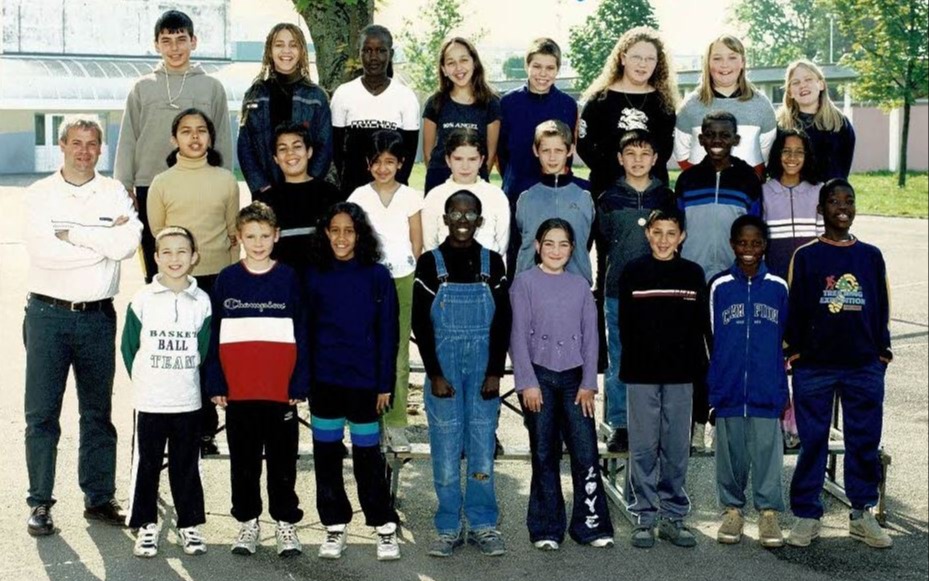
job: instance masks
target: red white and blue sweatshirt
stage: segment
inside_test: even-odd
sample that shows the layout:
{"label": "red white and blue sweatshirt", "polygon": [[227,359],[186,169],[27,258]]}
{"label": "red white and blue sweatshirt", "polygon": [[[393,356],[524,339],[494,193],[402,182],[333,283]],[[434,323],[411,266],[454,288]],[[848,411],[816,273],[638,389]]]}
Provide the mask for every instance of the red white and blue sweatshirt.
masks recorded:
{"label": "red white and blue sweatshirt", "polygon": [[286,402],[291,399],[305,399],[309,392],[309,355],[306,322],[298,277],[291,267],[277,261],[269,271],[259,273],[251,272],[240,262],[222,269],[213,287],[213,331],[207,365],[207,394],[211,396],[226,396],[233,401],[254,400]]}

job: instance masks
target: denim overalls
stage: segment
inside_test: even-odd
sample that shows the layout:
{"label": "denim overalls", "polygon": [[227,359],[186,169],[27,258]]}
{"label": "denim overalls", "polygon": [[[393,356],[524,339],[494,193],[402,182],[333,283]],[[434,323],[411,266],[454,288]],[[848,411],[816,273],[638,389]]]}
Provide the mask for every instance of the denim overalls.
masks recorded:
{"label": "denim overalls", "polygon": [[481,393],[489,358],[490,330],[496,307],[488,281],[490,277],[490,253],[485,247],[481,249],[481,283],[449,283],[447,270],[440,249],[432,250],[440,283],[431,311],[431,318],[434,329],[437,355],[444,376],[456,392],[451,398],[438,398],[432,395],[430,378],[426,378],[424,389],[428,419],[435,488],[439,502],[434,521],[438,534],[457,534],[461,528],[462,495],[460,477],[462,451],[466,456],[468,474],[464,499],[464,514],[472,531],[495,528],[499,518],[493,478],[495,438],[500,402],[498,396],[484,401]]}

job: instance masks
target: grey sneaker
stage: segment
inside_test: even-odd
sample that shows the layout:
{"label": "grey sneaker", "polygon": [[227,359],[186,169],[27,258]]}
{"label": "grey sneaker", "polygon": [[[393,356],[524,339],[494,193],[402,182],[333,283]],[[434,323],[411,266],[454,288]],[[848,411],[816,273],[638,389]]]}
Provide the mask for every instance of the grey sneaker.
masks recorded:
{"label": "grey sneaker", "polygon": [[744,519],[739,509],[735,507],[726,507],[724,513],[722,522],[717,532],[717,542],[724,544],[736,544],[741,541],[744,524]]}
{"label": "grey sneaker", "polygon": [[437,538],[431,544],[428,551],[428,555],[435,557],[448,557],[452,556],[454,549],[464,545],[464,537],[461,531],[456,534],[439,534]]}
{"label": "grey sneaker", "polygon": [[654,527],[649,527],[639,526],[634,529],[630,538],[631,544],[633,547],[640,548],[650,548],[654,546],[655,540]]}
{"label": "grey sneaker", "polygon": [[302,545],[298,537],[295,525],[284,521],[278,521],[276,527],[275,533],[277,552],[280,557],[292,557],[302,554]]}
{"label": "grey sneaker", "polygon": [[395,452],[409,452],[411,449],[411,445],[407,436],[405,427],[399,426],[385,426],[385,441],[388,448]]}
{"label": "grey sneaker", "polygon": [[257,544],[260,534],[260,527],[257,518],[241,523],[238,536],[232,547],[231,552],[238,555],[247,556],[253,555],[256,551]]}
{"label": "grey sneaker", "polygon": [[859,518],[849,518],[849,533],[852,538],[863,542],[871,547],[880,549],[889,548],[893,545],[893,540],[889,535],[880,525],[874,516],[869,510],[864,510]]}
{"label": "grey sneaker", "polygon": [[393,560],[397,560],[401,558],[399,544],[397,536],[397,523],[389,522],[375,529],[378,537],[376,553],[378,561]]}
{"label": "grey sneaker", "polygon": [[328,559],[340,559],[346,547],[347,533],[347,525],[334,525],[327,527],[326,535],[326,539],[320,546],[318,552],[318,557]]}
{"label": "grey sneaker", "polygon": [[207,547],[203,535],[197,526],[193,526],[178,529],[178,534],[182,544],[184,553],[188,555],[201,555],[207,553]]}
{"label": "grey sneaker", "polygon": [[779,548],[784,546],[784,538],[778,522],[778,513],[773,510],[762,510],[758,523],[759,541],[762,547],[767,548]]}
{"label": "grey sneaker", "polygon": [[706,424],[695,423],[692,430],[691,451],[694,452],[705,452],[705,434]]}
{"label": "grey sneaker", "polygon": [[500,556],[506,554],[506,549],[504,541],[499,531],[492,529],[483,529],[475,531],[473,530],[468,532],[467,539],[468,543],[478,546],[482,554],[486,556]]}
{"label": "grey sneaker", "polygon": [[807,518],[798,517],[786,539],[786,543],[792,546],[799,547],[807,547],[815,539],[819,537],[821,529],[821,524],[819,519]]}
{"label": "grey sneaker", "polygon": [[661,519],[658,526],[658,538],[666,540],[679,547],[693,547],[697,544],[696,539],[692,532],[684,525],[683,521],[674,521],[666,519]]}

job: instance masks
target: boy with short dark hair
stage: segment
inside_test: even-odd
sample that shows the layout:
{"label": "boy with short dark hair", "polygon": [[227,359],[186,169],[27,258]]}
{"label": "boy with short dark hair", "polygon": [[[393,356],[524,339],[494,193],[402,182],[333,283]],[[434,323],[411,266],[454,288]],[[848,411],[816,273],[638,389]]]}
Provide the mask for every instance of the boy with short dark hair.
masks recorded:
{"label": "boy with short dark hair", "polygon": [[142,247],[146,283],[150,282],[158,268],[154,261],[154,239],[147,220],[147,193],[154,177],[167,169],[166,158],[172,149],[171,138],[172,121],[179,111],[194,107],[203,109],[214,123],[216,130],[216,141],[212,146],[221,153],[225,169],[232,170],[233,153],[226,93],[221,82],[205,74],[199,65],[190,63],[191,52],[198,46],[193,23],[187,14],[177,10],[167,10],[157,21],[154,28],[154,47],[163,59],[152,72],[139,78],[128,95],[120,128],[114,167],[114,177],[124,185],[134,200],[143,226]]}
{"label": "boy with short dark hair", "polygon": [[598,224],[606,252],[605,261],[604,306],[609,363],[604,379],[606,402],[606,419],[613,431],[608,442],[610,452],[624,452],[628,450],[628,438],[626,404],[626,386],[619,378],[619,366],[621,350],[618,323],[619,302],[618,283],[622,271],[629,262],[650,252],[643,226],[650,212],[656,209],[665,209],[673,205],[673,192],[652,174],[658,158],[654,137],[646,131],[637,129],[626,132],[620,139],[617,160],[626,172],[598,198]]}
{"label": "boy with short dark hair", "polygon": [[760,217],[745,214],[734,221],[730,230],[731,245],[735,255],[734,265],[711,280],[709,294],[710,318],[713,336],[713,346],[707,383],[710,403],[716,414],[716,479],[719,500],[724,509],[722,522],[717,532],[718,543],[735,544],[741,541],[744,524],[745,491],[751,471],[753,505],[759,513],[758,540],[764,548],[782,547],[784,541],[778,522],[778,514],[784,510],[782,489],[783,441],[780,419],[788,401],[788,392],[782,347],[783,334],[787,319],[787,282],[769,272],[763,258],[767,247],[768,227]]}
{"label": "boy with short dark hair", "polygon": [[624,347],[621,355],[620,378],[628,385],[629,473],[625,498],[630,499],[629,511],[637,518],[630,542],[637,548],[652,548],[656,529],[659,537],[681,547],[695,547],[696,538],[683,522],[690,509],[690,502],[685,490],[693,384],[701,370],[707,330],[706,309],[706,289],[703,272],[699,265],[679,256],[677,250],[686,237],[684,216],[678,209],[652,211],[645,226],[651,253],[628,263],[619,279],[619,330]]}
{"label": "boy with short dark hair", "polygon": [[269,206],[261,202],[254,202],[239,212],[237,222],[238,238],[245,251],[245,259],[222,270],[212,288],[214,332],[210,347],[207,391],[214,403],[226,409],[226,430],[229,449],[232,492],[232,514],[240,524],[240,531],[232,549],[233,553],[246,556],[254,554],[260,533],[258,519],[263,510],[259,488],[263,452],[267,463],[267,481],[270,515],[276,522],[277,553],[283,557],[301,554],[302,548],[294,526],[303,516],[295,489],[299,426],[296,405],[307,398],[309,391],[309,364],[308,331],[301,301],[300,283],[292,268],[271,258],[279,233],[276,216]]}
{"label": "boy with short dark hair", "polygon": [[[736,116],[726,111],[717,110],[709,113],[703,119],[699,141],[706,151],[706,155],[698,164],[683,171],[676,182],[675,191],[679,206],[685,213],[688,225],[688,241],[683,247],[682,256],[697,263],[703,268],[707,282],[716,274],[730,268],[734,256],[729,241],[729,228],[734,220],[744,214],[760,215],[761,185],[753,168],[744,161],[731,155],[732,150],[740,141]],[[706,424],[710,418],[705,382],[699,379],[694,386],[693,432],[692,446],[696,451],[712,446],[705,441]]]}
{"label": "boy with short dark hair", "polygon": [[343,197],[335,186],[321,179],[313,178],[308,172],[309,164],[314,154],[312,144],[308,139],[306,130],[301,123],[283,123],[276,128],[274,134],[275,139],[273,161],[282,171],[284,182],[253,194],[255,200],[267,203],[278,217],[280,230],[280,241],[275,245],[273,257],[294,268],[301,281],[309,262],[309,244],[318,221],[332,204],[343,201]]}
{"label": "boy with short dark hair", "polygon": [[592,282],[592,270],[589,253],[591,234],[595,213],[588,182],[575,177],[570,171],[569,160],[574,151],[574,136],[569,126],[559,120],[548,120],[536,126],[533,151],[541,168],[541,180],[524,192],[516,205],[516,223],[522,241],[515,262],[515,274],[535,267],[535,234],[541,224],[548,218],[560,218],[566,220],[574,230],[577,249],[566,266],[566,270],[585,277],[588,282]]}
{"label": "boy with short dark hair", "polygon": [[888,548],[894,543],[870,511],[877,503],[882,472],[879,449],[881,438],[886,367],[893,358],[889,328],[890,306],[886,266],[880,250],[859,240],[849,232],[856,214],[854,188],[845,179],[829,179],[820,191],[818,211],[823,215],[825,234],[795,251],[788,275],[790,287],[790,314],[785,335],[786,351],[793,368],[793,402],[802,446],[790,490],[791,509],[797,519],[786,541],[793,546],[805,547],[820,534],[820,519],[824,511],[821,499],[828,453],[834,398],[841,398],[843,415],[845,489],[852,508],[849,521],[849,536],[874,548]]}
{"label": "boy with short dark hair", "polygon": [[155,261],[160,269],[154,281],[137,292],[129,305],[122,337],[122,356],[133,385],[136,413],[135,439],[128,526],[138,530],[133,553],[139,557],[153,557],[157,554],[159,531],[157,520],[158,487],[167,443],[169,452],[168,470],[177,518],[178,534],[186,554],[198,555],[206,552],[206,545],[198,526],[205,522],[204,500],[199,468],[200,419],[201,398],[199,369],[206,357],[211,327],[211,300],[189,273],[198,256],[192,234],[185,227],[169,226],[160,231],[155,240]]}

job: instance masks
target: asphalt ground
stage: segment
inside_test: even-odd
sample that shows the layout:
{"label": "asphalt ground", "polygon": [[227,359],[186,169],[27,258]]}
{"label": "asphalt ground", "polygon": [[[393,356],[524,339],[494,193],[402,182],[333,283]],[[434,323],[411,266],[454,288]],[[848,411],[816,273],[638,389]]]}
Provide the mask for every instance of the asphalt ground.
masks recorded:
{"label": "asphalt ground", "polygon": [[[262,547],[251,559],[230,555],[229,548],[238,528],[230,513],[228,462],[211,459],[202,464],[208,522],[203,528],[210,552],[200,558],[183,555],[171,526],[174,516],[167,478],[162,479],[163,529],[159,556],[145,561],[132,556],[133,538],[130,531],[84,520],[82,495],[77,485],[78,414],[73,384],[68,386],[62,418],[54,515],[59,535],[32,539],[25,531],[27,477],[25,468],[23,403],[24,357],[21,329],[26,290],[27,255],[21,242],[27,185],[36,178],[29,176],[0,181],[0,411],[0,504],[0,533],[5,544],[0,551],[0,581],[182,580],[408,580],[412,581],[609,579],[766,580],[924,580],[929,578],[929,525],[927,376],[929,221],[858,216],[853,231],[863,240],[878,245],[886,256],[892,285],[892,332],[896,357],[887,375],[883,447],[892,457],[887,490],[888,524],[895,547],[880,552],[847,537],[847,508],[828,496],[823,536],[807,549],[764,550],[757,545],[757,514],[749,510],[745,540],[738,546],[723,546],[714,541],[720,515],[715,496],[713,458],[693,458],[690,464],[687,487],[694,506],[689,522],[699,536],[696,549],[680,549],[661,541],[652,550],[636,550],[627,543],[631,527],[613,506],[617,545],[611,549],[592,549],[566,541],[559,552],[541,553],[530,546],[525,520],[530,478],[529,462],[511,461],[497,463],[496,483],[508,553],[502,557],[484,557],[473,547],[464,547],[444,561],[426,556],[426,548],[433,537],[432,518],[435,502],[429,462],[412,462],[402,472],[399,509],[403,523],[401,561],[380,564],[375,559],[374,535],[358,511],[350,528],[349,547],[341,561],[319,561],[315,553],[324,536],[315,511],[315,488],[311,461],[300,461],[297,488],[307,515],[298,527],[305,554],[283,561],[274,552],[273,523],[265,513],[262,519]],[[127,506],[132,426],[131,386],[121,363],[115,379],[113,419],[119,433],[117,499]],[[137,260],[125,261],[121,289],[116,301],[120,324],[129,298],[143,282]],[[527,447],[526,433],[515,413],[502,412],[500,434],[505,445]],[[410,416],[412,440],[427,442],[424,414]],[[787,487],[796,457],[787,456],[783,475]],[[350,496],[358,508],[349,463],[345,471]],[[570,490],[570,474],[562,471],[564,490]],[[780,521],[786,532],[793,519],[784,514]],[[309,430],[301,431],[301,444],[309,445]]]}

